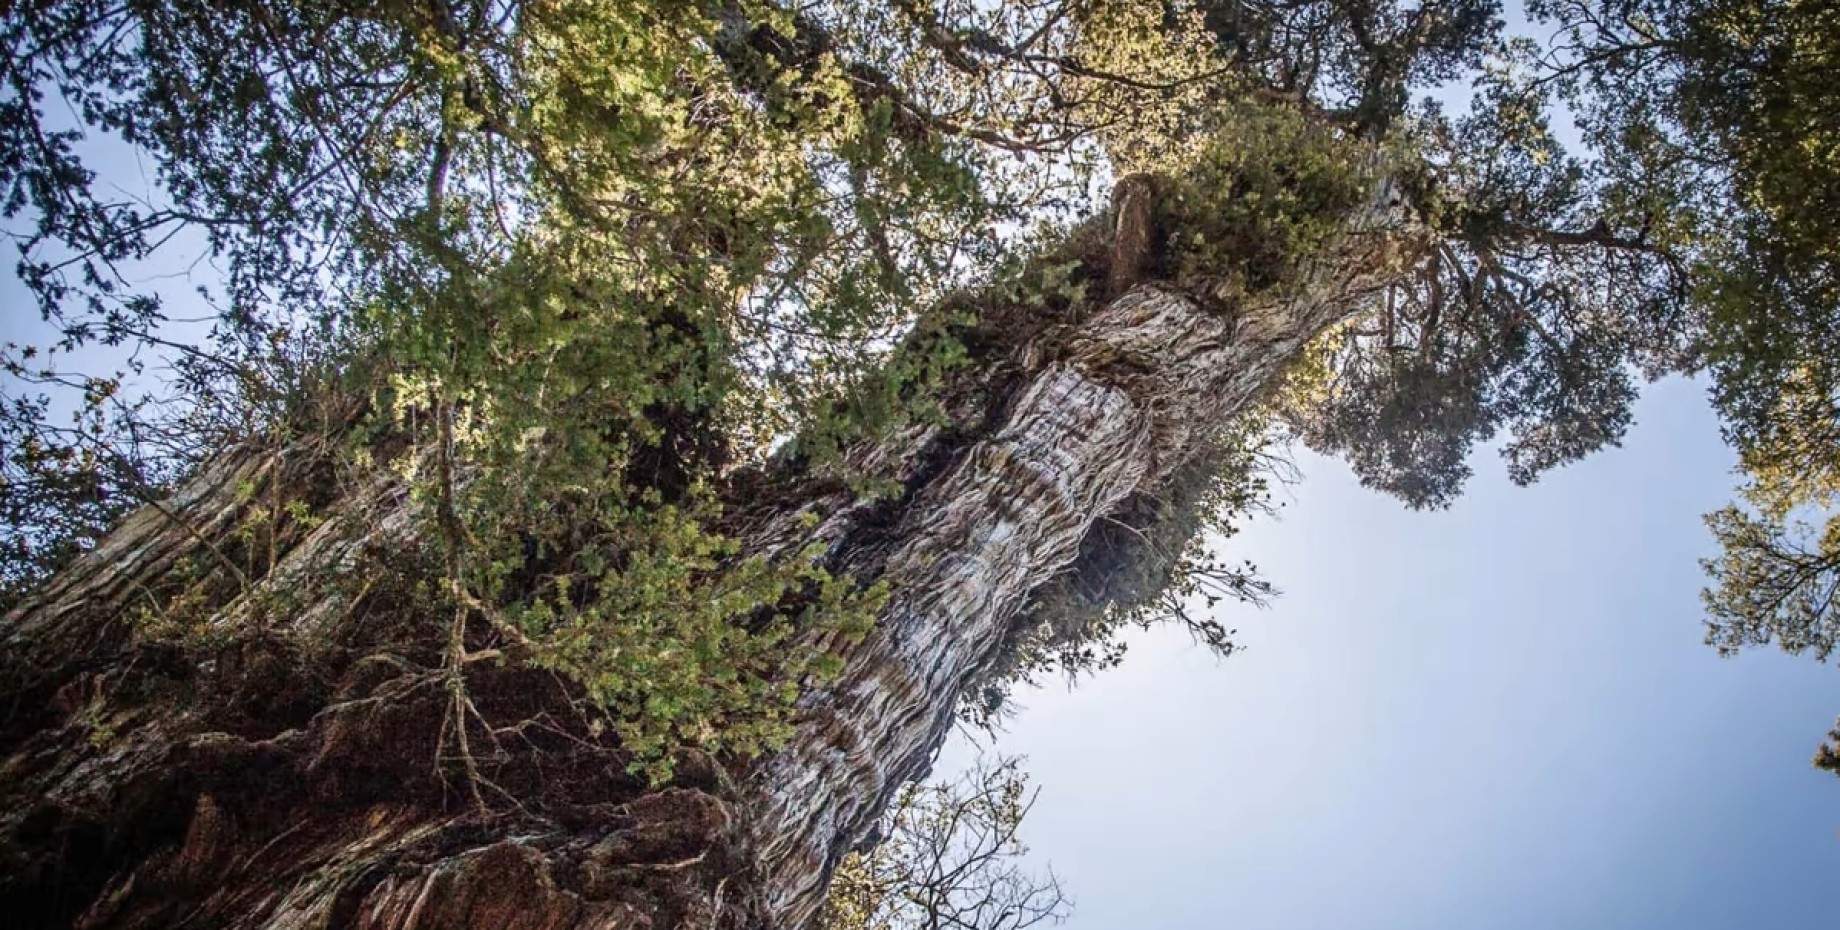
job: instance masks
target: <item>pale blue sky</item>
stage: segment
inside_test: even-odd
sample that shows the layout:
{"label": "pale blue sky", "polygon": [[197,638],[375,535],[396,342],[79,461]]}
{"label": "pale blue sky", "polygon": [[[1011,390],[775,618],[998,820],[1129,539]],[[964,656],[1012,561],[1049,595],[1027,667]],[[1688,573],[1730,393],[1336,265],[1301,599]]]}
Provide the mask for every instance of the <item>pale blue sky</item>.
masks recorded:
{"label": "pale blue sky", "polygon": [[[1254,559],[1285,592],[1269,610],[1223,606],[1250,649],[1220,662],[1172,628],[1137,637],[1125,665],[1068,692],[1059,684],[1019,695],[1024,708],[996,749],[1026,755],[1042,795],[1023,832],[1038,862],[1051,862],[1078,903],[1071,926],[1080,930],[1595,930],[1762,930],[1832,926],[1840,916],[1840,782],[1807,761],[1840,709],[1840,673],[1766,650],[1726,660],[1701,643],[1698,560],[1710,545],[1698,516],[1729,499],[1732,464],[1698,384],[1673,379],[1649,390],[1625,445],[1553,474],[1531,489],[1511,486],[1491,452],[1480,453],[1469,494],[1450,512],[1416,513],[1359,486],[1340,462],[1309,456],[1281,518],[1255,524],[1224,552]],[[967,751],[955,744],[941,764],[949,770]]]}

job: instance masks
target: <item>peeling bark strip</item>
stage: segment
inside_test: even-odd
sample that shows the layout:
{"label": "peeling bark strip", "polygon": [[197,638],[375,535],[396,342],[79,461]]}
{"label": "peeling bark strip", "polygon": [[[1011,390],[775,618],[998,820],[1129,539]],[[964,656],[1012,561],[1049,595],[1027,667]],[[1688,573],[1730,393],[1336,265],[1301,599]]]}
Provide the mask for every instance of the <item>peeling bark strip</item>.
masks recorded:
{"label": "peeling bark strip", "polygon": [[[1256,404],[1309,338],[1359,309],[1364,297],[1395,278],[1420,235],[1384,183],[1338,239],[1304,262],[1292,283],[1223,309],[1154,281],[1137,283],[1077,321],[1047,327],[1003,355],[1002,407],[962,434],[919,425],[848,453],[851,462],[911,488],[898,511],[839,492],[772,515],[742,539],[748,553],[785,553],[821,541],[838,568],[888,582],[892,595],[875,631],[855,644],[829,643],[846,662],[839,678],[805,695],[793,741],[733,781],[711,761],[686,758],[672,787],[652,791],[625,774],[617,746],[571,711],[579,690],[522,662],[479,662],[464,671],[479,719],[454,721],[440,675],[443,626],[398,590],[432,574],[403,483],[385,474],[327,491],[319,522],[294,526],[259,559],[236,533],[271,485],[318,468],[308,450],[226,452],[165,503],[137,513],[0,624],[0,904],[9,926],[374,928],[800,927],[814,914],[838,858],[862,838],[902,782],[923,774],[961,700],[1029,616],[1031,595],[1073,565],[1095,522],[1133,499],[1158,492],[1208,451],[1219,430]],[[209,585],[214,609],[191,620],[218,645],[187,652],[130,636],[137,611]],[[517,803],[487,814],[467,805],[436,757],[451,726],[469,726],[485,777]]]}

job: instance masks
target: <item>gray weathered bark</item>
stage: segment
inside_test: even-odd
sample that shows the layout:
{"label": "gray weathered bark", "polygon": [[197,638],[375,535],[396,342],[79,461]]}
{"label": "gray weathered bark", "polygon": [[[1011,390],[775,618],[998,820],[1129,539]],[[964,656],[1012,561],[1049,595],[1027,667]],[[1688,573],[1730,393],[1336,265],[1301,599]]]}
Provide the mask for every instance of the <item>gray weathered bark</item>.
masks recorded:
{"label": "gray weathered bark", "polygon": [[1133,494],[1157,494],[1182,468],[1207,452],[1219,433],[1259,402],[1304,344],[1393,278],[1415,235],[1391,186],[1383,184],[1339,241],[1308,262],[1296,289],[1222,313],[1154,282],[1140,285],[1102,307],[1051,353],[1046,346],[1025,346],[1026,381],[1003,424],[924,489],[902,519],[897,543],[879,569],[895,593],[874,634],[849,650],[849,662],[840,680],[805,697],[809,716],[793,743],[764,765],[753,788],[751,826],[772,912],[796,927],[819,905],[830,868],[883,810],[897,787],[922,773],[949,730],[958,703],[1023,615],[1030,593],[1072,565],[1092,525]]}
{"label": "gray weathered bark", "polygon": [[[1333,242],[1306,261],[1288,286],[1221,305],[1156,281],[1139,282],[1078,318],[1034,328],[965,377],[993,384],[977,422],[912,428],[849,452],[850,461],[910,489],[895,508],[839,492],[807,494],[754,522],[743,538],[748,552],[784,554],[821,541],[837,568],[886,582],[892,593],[876,630],[858,642],[827,642],[845,661],[841,676],[804,696],[796,735],[785,749],[734,775],[690,758],[673,787],[650,791],[623,774],[605,737],[568,716],[569,686],[514,661],[467,668],[479,720],[451,714],[429,623],[378,594],[377,579],[423,572],[408,494],[393,477],[372,477],[332,495],[321,524],[293,527],[271,568],[240,573],[229,535],[268,484],[314,469],[310,456],[249,449],[229,451],[162,506],[141,511],[6,619],[0,632],[11,711],[1,724],[0,905],[30,925],[292,927],[634,927],[805,923],[820,903],[832,867],[863,836],[899,785],[926,769],[964,695],[1031,614],[1031,596],[1059,574],[1081,571],[1080,548],[1097,522],[1134,497],[1156,494],[1209,450],[1219,431],[1257,404],[1304,345],[1398,275],[1420,238],[1390,184],[1382,184]],[[185,586],[215,586],[221,606],[204,623],[224,644],[200,660],[140,644],[126,631],[139,602],[185,594]],[[433,759],[451,726],[472,731],[495,788],[528,802],[488,813],[464,802]]]}

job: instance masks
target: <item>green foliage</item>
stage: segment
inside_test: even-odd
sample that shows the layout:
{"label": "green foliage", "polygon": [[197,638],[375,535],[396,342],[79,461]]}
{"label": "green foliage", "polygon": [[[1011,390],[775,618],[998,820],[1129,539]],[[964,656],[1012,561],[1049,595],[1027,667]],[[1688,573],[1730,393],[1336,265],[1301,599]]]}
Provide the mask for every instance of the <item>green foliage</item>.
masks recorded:
{"label": "green foliage", "polygon": [[952,376],[965,370],[972,360],[955,331],[972,320],[949,303],[921,319],[877,369],[853,376],[786,445],[783,458],[800,461],[817,472],[836,472],[857,487],[858,492],[872,496],[896,492],[897,488],[875,485],[866,477],[838,469],[838,453],[854,444],[875,439],[900,425],[916,423],[943,425],[946,416],[942,403],[952,384]]}
{"label": "green foliage", "polygon": [[[1712,399],[1748,480],[1739,501],[1705,517],[1720,553],[1702,562],[1713,584],[1704,592],[1708,643],[1727,656],[1748,647],[1770,644],[1823,661],[1831,659],[1840,630],[1834,595],[1840,588],[1840,378],[1840,193],[1840,120],[1831,102],[1840,91],[1840,14],[1831,4],[1801,0],[1649,0],[1612,4],[1589,0],[1550,0],[1537,8],[1561,29],[1551,72],[1582,113],[1587,136],[1606,154],[1599,169],[1611,206],[1642,218],[1642,235],[1676,249],[1692,277],[1684,302],[1692,312],[1695,364],[1710,375]],[[1837,767],[1831,742],[1816,757],[1817,767]]]}
{"label": "green foliage", "polygon": [[136,635],[145,639],[173,641],[200,646],[209,646],[222,635],[220,630],[215,637],[208,624],[212,614],[211,608],[224,597],[222,586],[226,580],[221,566],[212,559],[204,556],[188,556],[177,561],[162,580],[167,589],[156,597],[150,596],[133,606],[130,621]]}
{"label": "green foliage", "polygon": [[1725,156],[1732,172],[1728,181],[1735,208],[1729,240],[1709,268],[1701,296],[1709,308],[1707,359],[1716,380],[1715,399],[1726,416],[1729,435],[1741,450],[1763,463],[1832,475],[1840,446],[1840,411],[1835,398],[1840,378],[1840,245],[1835,244],[1840,204],[1840,122],[1829,103],[1840,90],[1840,13],[1829,4],[1783,0],[1776,2],[1719,2],[1691,12],[1679,28],[1683,76],[1677,97],[1683,127],[1696,135],[1700,146]]}
{"label": "green foliage", "polygon": [[[1703,594],[1708,613],[1708,642],[1728,656],[1747,646],[1774,644],[1793,655],[1806,653],[1818,661],[1827,661],[1840,641],[1840,613],[1834,610],[1836,593],[1840,591],[1840,518],[1829,517],[1819,531],[1767,502],[1755,512],[1732,505],[1707,516],[1706,521],[1722,551],[1704,564],[1719,585]],[[1753,487],[1749,502],[1758,504],[1760,496]]]}
{"label": "green foliage", "polygon": [[1369,196],[1380,164],[1364,144],[1310,120],[1293,108],[1248,104],[1221,115],[1191,169],[1173,180],[1159,198],[1162,228],[1181,231],[1166,244],[1175,281],[1227,303],[1289,282],[1298,264],[1317,252],[1341,228],[1347,216]]}
{"label": "green foliage", "polygon": [[1655,0],[1632,4],[1615,20],[1593,16],[1595,4],[1573,1],[1548,5],[1580,59],[1563,72],[1575,94],[1590,94],[1586,126],[1617,168],[1607,179],[1622,203],[1647,211],[1656,238],[1692,245],[1692,306],[1702,325],[1695,350],[1711,378],[1713,401],[1750,480],[1741,502],[1706,517],[1722,554],[1703,563],[1715,585],[1705,593],[1709,642],[1728,654],[1746,646],[1772,643],[1826,661],[1835,646],[1833,592],[1840,583],[1840,527],[1832,513],[1840,482],[1840,323],[1840,198],[1840,123],[1832,107],[1840,58],[1840,20],[1831,4],[1785,0]]}
{"label": "green foliage", "polygon": [[[805,678],[824,679],[838,671],[830,654],[791,648],[790,636],[826,630],[853,640],[870,630],[884,592],[863,590],[807,564],[814,552],[790,565],[775,565],[757,557],[734,561],[733,542],[706,533],[693,521],[668,508],[650,513],[644,548],[625,551],[619,570],[597,572],[597,552],[591,548],[574,555],[585,571],[546,579],[547,587],[506,616],[537,644],[537,661],[583,683],[592,699],[606,710],[624,747],[636,756],[635,766],[657,782],[670,777],[670,749],[685,744],[746,758],[779,746],[791,732],[787,716]],[[790,616],[778,609],[789,598],[806,603]]]}
{"label": "green foliage", "polygon": [[1640,219],[1616,211],[1614,185],[1593,178],[1585,163],[1565,153],[1550,127],[1552,102],[1530,48],[1508,43],[1479,78],[1470,111],[1454,121],[1429,104],[1399,128],[1428,155],[1428,168],[1403,178],[1439,239],[1419,261],[1415,274],[1378,296],[1366,321],[1337,331],[1322,348],[1321,381],[1306,404],[1285,411],[1292,428],[1312,448],[1346,457],[1363,482],[1418,507],[1446,507],[1460,495],[1473,449],[1506,432],[1501,452],[1517,484],[1618,441],[1629,424],[1639,376],[1656,377],[1691,364],[1692,312],[1685,299],[1685,274],[1672,244],[1652,237]]}
{"label": "green foliage", "polygon": [[1840,480],[1840,198],[1840,123],[1830,103],[1840,91],[1840,13],[1826,3],[1715,3],[1689,18],[1682,31],[1684,81],[1679,94],[1683,121],[1730,160],[1737,212],[1730,239],[1708,268],[1701,296],[1708,308],[1707,363],[1714,376],[1714,397],[1751,480],[1746,509],[1728,508],[1707,518],[1724,552],[1706,565],[1717,586],[1707,592],[1709,640],[1727,653],[1743,645],[1769,643],[1825,661],[1831,655],[1840,618],[1833,599],[1840,582],[1840,518],[1834,511]]}

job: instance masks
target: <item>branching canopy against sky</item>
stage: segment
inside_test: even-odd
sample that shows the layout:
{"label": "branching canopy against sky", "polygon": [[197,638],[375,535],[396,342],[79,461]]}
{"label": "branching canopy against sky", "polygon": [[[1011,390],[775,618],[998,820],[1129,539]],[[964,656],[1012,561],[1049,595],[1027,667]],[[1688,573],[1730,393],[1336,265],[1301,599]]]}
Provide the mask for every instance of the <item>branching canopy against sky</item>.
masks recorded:
{"label": "branching canopy against sky", "polygon": [[[140,635],[189,644],[224,632],[212,617],[375,482],[399,482],[431,540],[406,599],[445,615],[440,667],[472,801],[488,804],[470,747],[464,668],[511,648],[580,692],[637,776],[662,785],[684,749],[753,761],[787,744],[812,686],[840,674],[839,646],[871,635],[895,591],[849,572],[898,548],[885,539],[845,558],[820,541],[783,551],[742,542],[783,522],[774,505],[836,493],[862,513],[894,514],[1021,406],[1019,384],[1077,347],[1081,328],[1131,294],[1171,294],[1289,376],[1190,447],[1158,433],[1188,459],[1083,531],[1069,577],[1029,579],[1030,614],[979,667],[993,712],[1011,679],[1114,662],[1119,629],[1172,617],[1222,654],[1233,634],[1169,593],[1261,600],[1273,592],[1253,571],[1206,560],[1195,538],[1261,506],[1268,446],[1287,437],[1346,460],[1363,483],[1419,508],[1446,508],[1461,495],[1475,450],[1499,441],[1509,477],[1523,485],[1622,439],[1645,379],[1701,373],[1749,479],[1741,504],[1711,515],[1710,640],[1722,650],[1772,643],[1825,660],[1834,648],[1840,567],[1840,293],[1834,252],[1840,205],[1840,14],[1816,0],[1541,0],[1511,29],[1492,0],[814,0],[505,0],[236,3],[23,0],[0,13],[0,197],[27,320],[0,360],[0,606],[18,607],[136,507],[154,508],[229,449],[314,477],[238,488],[255,517],[148,592]],[[185,298],[165,283],[176,244],[204,254]],[[1101,353],[1107,376],[1128,383],[1165,361]],[[1449,113],[1427,94],[1452,83],[1470,87],[1470,105]],[[926,437],[926,467],[889,464],[911,437]],[[1255,338],[1275,311],[1305,331]],[[1561,145],[1559,123],[1575,122],[1583,145]]]}

